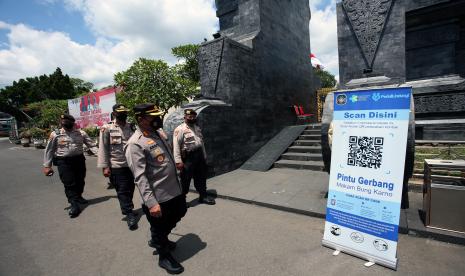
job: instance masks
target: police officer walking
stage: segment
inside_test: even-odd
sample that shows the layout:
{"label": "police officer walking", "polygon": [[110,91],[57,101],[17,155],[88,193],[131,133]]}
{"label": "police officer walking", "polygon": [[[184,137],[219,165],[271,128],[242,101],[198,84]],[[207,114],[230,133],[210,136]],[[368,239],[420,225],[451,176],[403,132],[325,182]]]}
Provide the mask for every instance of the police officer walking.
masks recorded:
{"label": "police officer walking", "polygon": [[136,184],[140,192],[143,202],[142,208],[150,224],[151,238],[149,242],[149,246],[156,248],[159,254],[159,266],[165,269],[168,273],[175,274],[182,273],[184,269],[181,264],[174,259],[170,252],[177,244],[168,240],[168,235],[185,214],[187,210],[185,196],[182,192],[182,188],[179,182],[173,157],[169,146],[167,142],[160,133],[163,122],[161,117],[163,114],[154,104],[141,104],[134,107],[134,111],[137,123],[139,128],[135,132],[128,142],[125,148],[125,154],[129,167],[133,173]]}
{"label": "police officer walking", "polygon": [[82,196],[85,184],[86,167],[85,162],[85,158],[83,154],[83,144],[85,144],[96,154],[97,152],[96,145],[84,131],[75,129],[74,126],[75,120],[73,116],[66,114],[61,115],[61,122],[62,128],[51,133],[45,151],[44,158],[43,171],[46,176],[51,176],[54,172],[51,164],[55,164],[58,168],[59,175],[61,180],[64,185],[66,196],[70,205],[69,212],[69,216],[73,218],[77,217],[81,211],[79,204],[84,204],[89,203]]}
{"label": "police officer walking", "polygon": [[194,180],[194,185],[199,195],[199,202],[211,205],[215,205],[215,200],[207,195],[206,180],[207,172],[206,157],[206,153],[203,141],[203,138],[200,127],[196,125],[196,117],[197,113],[192,109],[184,109],[184,123],[180,125],[175,129],[173,137],[173,147],[175,160],[177,169],[181,171],[181,180],[184,194],[188,193],[190,184],[192,177]]}
{"label": "police officer walking", "polygon": [[110,177],[110,181],[114,186],[116,190],[122,214],[126,217],[127,224],[130,230],[134,230],[138,228],[137,221],[137,217],[133,212],[133,196],[135,187],[133,175],[127,164],[124,152],[124,147],[134,132],[129,123],[126,122],[128,110],[124,105],[117,104],[113,106],[113,118],[116,118],[110,123],[102,126],[99,139],[99,149],[97,167],[102,168],[102,172],[105,177]]}

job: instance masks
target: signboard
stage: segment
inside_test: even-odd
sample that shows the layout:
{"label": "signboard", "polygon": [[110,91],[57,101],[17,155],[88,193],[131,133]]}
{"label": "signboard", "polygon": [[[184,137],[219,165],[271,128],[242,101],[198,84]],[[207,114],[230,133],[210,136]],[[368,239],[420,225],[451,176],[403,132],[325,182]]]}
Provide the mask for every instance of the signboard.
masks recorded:
{"label": "signboard", "polygon": [[334,98],[333,133],[331,165],[325,229],[323,241],[323,245],[345,252],[394,269],[398,266],[396,254],[398,235],[398,230],[408,129],[411,94],[411,88],[397,88],[361,91],[335,92]]}
{"label": "signboard", "polygon": [[100,126],[111,121],[111,117],[112,109],[113,105],[116,104],[116,99],[115,95],[116,89],[114,88],[109,88],[85,95],[79,98],[68,100],[68,106],[69,114],[73,116],[76,120],[76,126],[79,128],[83,128],[91,126]]}

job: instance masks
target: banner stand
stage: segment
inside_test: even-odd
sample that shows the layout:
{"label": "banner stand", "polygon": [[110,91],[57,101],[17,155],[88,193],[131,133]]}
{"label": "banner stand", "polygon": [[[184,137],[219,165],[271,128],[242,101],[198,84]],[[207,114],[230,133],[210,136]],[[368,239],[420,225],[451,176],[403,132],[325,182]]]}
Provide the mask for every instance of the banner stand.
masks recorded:
{"label": "banner stand", "polygon": [[325,228],[322,245],[336,250],[335,255],[340,251],[368,261],[364,266],[369,267],[375,263],[396,270],[398,261],[397,255],[398,233],[404,176],[404,171],[411,106],[412,91],[409,87],[343,91],[334,93],[334,109],[332,125],[333,129],[332,149]]}
{"label": "banner stand", "polygon": [[[390,260],[380,258],[366,253],[361,251],[356,250],[352,248],[346,247],[326,240],[322,240],[322,245],[335,250],[338,251],[343,252],[350,255],[381,265],[394,270],[397,270],[397,264],[398,262],[396,257],[395,262],[394,262]],[[338,254],[334,255],[337,256]]]}

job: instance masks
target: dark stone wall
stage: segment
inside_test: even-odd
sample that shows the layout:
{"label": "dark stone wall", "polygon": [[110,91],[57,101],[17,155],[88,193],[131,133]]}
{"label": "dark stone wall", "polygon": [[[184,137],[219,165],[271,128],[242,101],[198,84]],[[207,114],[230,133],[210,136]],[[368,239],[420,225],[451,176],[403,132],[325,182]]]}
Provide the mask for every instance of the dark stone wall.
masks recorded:
{"label": "dark stone wall", "polygon": [[[338,41],[340,69],[340,85],[342,89],[354,89],[389,85],[412,86],[415,103],[415,115],[418,120],[465,119],[465,113],[465,0],[392,0],[391,10],[386,22],[373,63],[372,71],[363,70],[370,67],[363,55],[361,45],[348,18],[353,12],[353,6],[358,10],[363,10],[363,4],[371,3],[367,0],[345,0],[337,5],[338,27]],[[447,131],[441,138],[447,140]],[[465,130],[460,135],[465,140]]]}
{"label": "dark stone wall", "polygon": [[401,83],[405,81],[405,13],[404,0],[394,0],[392,4],[391,10],[386,22],[373,63],[372,72],[364,72],[369,66],[365,60],[358,42],[346,13],[343,8],[341,3],[337,4],[337,21],[338,35],[339,65],[340,81],[341,87],[345,87],[346,83],[353,79],[357,79],[376,76],[386,76],[392,80],[384,84],[395,83]]}
{"label": "dark stone wall", "polygon": [[[198,122],[203,131],[208,158],[207,162],[210,166],[210,175],[216,175],[230,171],[239,167],[269,140],[285,127],[297,123],[292,105],[297,104],[304,106],[306,112],[316,113],[317,104],[312,82],[313,74],[309,56],[310,52],[309,24],[310,12],[308,0],[239,0],[235,1],[217,0],[217,12],[220,22],[220,38],[202,44],[199,51],[199,66],[201,77],[201,97],[187,106],[198,109]],[[201,99],[215,99],[225,104],[216,105]],[[167,119],[169,125],[175,125],[169,122],[175,120],[174,116]]]}

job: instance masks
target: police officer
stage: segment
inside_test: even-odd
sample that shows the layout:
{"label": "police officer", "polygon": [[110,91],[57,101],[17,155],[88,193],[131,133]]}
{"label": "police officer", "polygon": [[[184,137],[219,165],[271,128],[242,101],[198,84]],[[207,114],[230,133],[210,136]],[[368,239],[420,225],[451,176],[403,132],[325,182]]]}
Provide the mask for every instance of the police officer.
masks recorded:
{"label": "police officer", "polygon": [[134,132],[129,123],[126,122],[128,110],[124,105],[118,104],[113,105],[113,121],[101,127],[99,140],[98,167],[102,169],[104,177],[110,177],[110,181],[114,186],[116,190],[122,214],[126,217],[127,224],[130,230],[134,230],[138,228],[137,221],[137,217],[133,212],[134,205],[132,201],[135,187],[134,178],[131,171],[128,167],[124,153],[124,147]]}
{"label": "police officer", "polygon": [[64,185],[65,193],[70,204],[69,215],[72,218],[77,217],[81,211],[79,204],[85,204],[88,202],[82,196],[85,184],[86,167],[85,162],[85,158],[83,154],[83,144],[86,144],[92,151],[95,155],[97,152],[96,145],[84,131],[75,129],[74,126],[75,120],[73,116],[65,114],[61,116],[61,124],[62,128],[51,133],[45,151],[44,158],[43,171],[46,176],[51,176],[54,172],[52,168],[52,163],[57,166],[60,178]]}
{"label": "police officer", "polygon": [[197,113],[192,109],[184,109],[184,123],[180,125],[175,129],[173,139],[173,147],[175,160],[177,169],[181,171],[181,180],[184,194],[188,193],[191,180],[194,177],[194,185],[199,195],[199,202],[211,205],[215,205],[215,200],[207,195],[206,182],[207,171],[206,158],[206,153],[203,141],[201,130],[196,124],[196,117]]}
{"label": "police officer", "polygon": [[150,224],[151,238],[149,242],[149,246],[156,248],[159,254],[159,266],[167,270],[168,273],[175,274],[181,273],[184,269],[180,263],[176,261],[170,253],[177,245],[173,242],[168,240],[168,235],[185,214],[187,210],[185,196],[182,192],[182,188],[179,182],[173,157],[169,145],[162,135],[161,130],[163,122],[161,117],[163,114],[154,104],[141,104],[134,107],[134,111],[136,118],[138,128],[128,142],[125,148],[125,153],[129,167],[133,173],[135,178],[135,182],[140,192],[143,202],[142,208]]}

